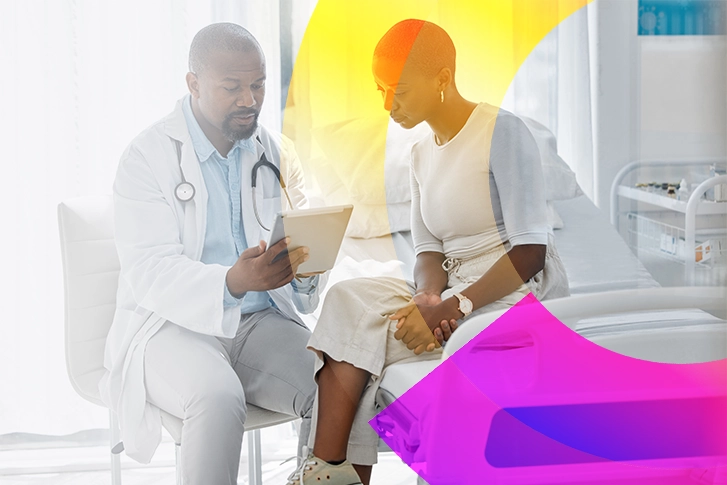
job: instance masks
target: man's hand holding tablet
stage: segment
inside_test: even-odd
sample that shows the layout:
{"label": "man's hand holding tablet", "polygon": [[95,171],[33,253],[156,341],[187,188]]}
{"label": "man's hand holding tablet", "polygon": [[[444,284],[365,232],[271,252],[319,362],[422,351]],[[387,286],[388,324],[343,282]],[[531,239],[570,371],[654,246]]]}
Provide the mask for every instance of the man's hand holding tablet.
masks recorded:
{"label": "man's hand holding tablet", "polygon": [[266,291],[286,285],[296,276],[298,267],[310,258],[308,248],[303,246],[287,251],[290,238],[284,238],[268,248],[266,241],[260,241],[259,245],[246,249],[227,273],[226,280],[228,289],[233,296],[240,298],[249,291]]}
{"label": "man's hand holding tablet", "polygon": [[[304,209],[280,213],[277,216],[268,241],[260,241],[259,245],[246,249],[227,273],[226,280],[228,289],[233,296],[239,298],[249,291],[265,291],[281,287],[291,282],[295,278],[303,278],[323,273],[333,267],[353,208],[351,205],[314,209]],[[298,273],[300,266],[304,271]],[[311,254],[310,247],[314,248]]]}
{"label": "man's hand holding tablet", "polygon": [[[300,263],[301,271],[300,278],[322,273],[332,268],[335,262],[353,209],[352,205],[339,206],[281,212],[277,214],[267,245],[272,249],[278,241],[288,238],[290,241],[287,246],[291,252],[301,248],[310,249],[310,258]],[[274,260],[284,255],[276,254]]]}

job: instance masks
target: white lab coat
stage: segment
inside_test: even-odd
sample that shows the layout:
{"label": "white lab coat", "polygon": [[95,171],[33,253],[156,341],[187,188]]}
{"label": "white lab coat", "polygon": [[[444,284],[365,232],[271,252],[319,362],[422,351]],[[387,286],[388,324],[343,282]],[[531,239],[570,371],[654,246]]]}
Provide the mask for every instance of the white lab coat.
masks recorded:
{"label": "white lab coat", "polygon": [[[104,365],[107,370],[100,384],[102,399],[119,417],[122,439],[127,455],[143,463],[149,463],[161,439],[161,422],[159,409],[147,402],[144,384],[143,354],[146,344],[166,320],[199,333],[229,338],[235,335],[240,317],[240,307],[223,308],[223,299],[226,274],[229,266],[200,263],[205,237],[207,206],[207,191],[182,110],[182,99],[170,115],[148,128],[132,141],[120,161],[114,185],[115,239],[121,267],[114,320],[106,341]],[[293,204],[300,208],[306,205],[300,162],[289,140],[260,126],[258,134],[262,143],[256,142],[259,157],[264,149],[268,159],[280,168]],[[294,306],[304,314],[313,311],[319,302],[318,291],[325,285],[326,275],[322,275],[317,290],[310,295],[296,294],[290,284],[269,293],[281,312],[301,323]],[[258,177],[257,202],[261,218],[267,227],[271,227],[276,213],[281,208],[280,185],[271,170],[261,167]],[[241,191],[244,229],[248,246],[253,246],[269,235],[258,224],[252,211],[251,170],[252,164],[242,166]],[[174,196],[174,189],[182,180],[175,144],[172,139],[181,141],[181,168],[187,181],[195,186],[196,194],[192,201],[182,202]]]}

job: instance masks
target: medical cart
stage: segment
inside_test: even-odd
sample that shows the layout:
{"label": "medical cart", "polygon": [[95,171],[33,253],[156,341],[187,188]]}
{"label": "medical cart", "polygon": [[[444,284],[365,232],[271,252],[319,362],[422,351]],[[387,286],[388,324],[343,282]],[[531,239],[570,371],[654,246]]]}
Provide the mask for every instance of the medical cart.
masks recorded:
{"label": "medical cart", "polygon": [[[611,188],[611,222],[620,232],[637,256],[659,281],[659,275],[675,284],[710,286],[727,284],[727,204],[723,194],[727,186],[726,159],[702,159],[697,160],[639,160],[626,165],[616,176]],[[688,181],[685,187],[680,187],[680,182]],[[660,177],[668,179],[670,183],[660,181]]]}

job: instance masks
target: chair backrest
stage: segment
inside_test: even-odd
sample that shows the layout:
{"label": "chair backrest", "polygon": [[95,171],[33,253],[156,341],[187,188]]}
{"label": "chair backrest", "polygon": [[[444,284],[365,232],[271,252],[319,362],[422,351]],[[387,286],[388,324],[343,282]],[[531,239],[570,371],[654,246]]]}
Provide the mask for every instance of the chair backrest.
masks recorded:
{"label": "chair backrest", "polygon": [[89,196],[76,198],[65,201],[58,206],[58,216],[63,267],[65,298],[65,346],[67,371],[74,389],[83,397],[94,403],[102,404],[99,396],[98,383],[104,372],[103,359],[106,338],[114,316],[119,272],[119,263],[114,241],[113,209],[111,196]]}

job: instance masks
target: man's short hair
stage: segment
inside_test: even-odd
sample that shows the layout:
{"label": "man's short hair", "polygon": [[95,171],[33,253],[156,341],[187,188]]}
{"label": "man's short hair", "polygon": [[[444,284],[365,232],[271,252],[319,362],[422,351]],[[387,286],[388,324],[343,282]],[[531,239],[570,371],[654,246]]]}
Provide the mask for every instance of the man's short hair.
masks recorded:
{"label": "man's short hair", "polygon": [[400,62],[403,68],[404,64],[417,68],[424,74],[433,76],[443,68],[448,66],[454,74],[456,53],[454,45],[450,37],[445,30],[433,23],[427,21],[415,19],[409,19],[399,22],[389,29],[376,46],[374,53],[375,57],[387,58],[396,62]]}
{"label": "man's short hair", "polygon": [[194,73],[198,74],[209,66],[209,60],[211,53],[222,50],[227,51],[248,52],[256,50],[260,53],[262,59],[264,60],[264,54],[258,42],[250,32],[241,26],[233,23],[216,23],[207,26],[200,30],[195,36],[192,41],[189,53],[189,70]]}

